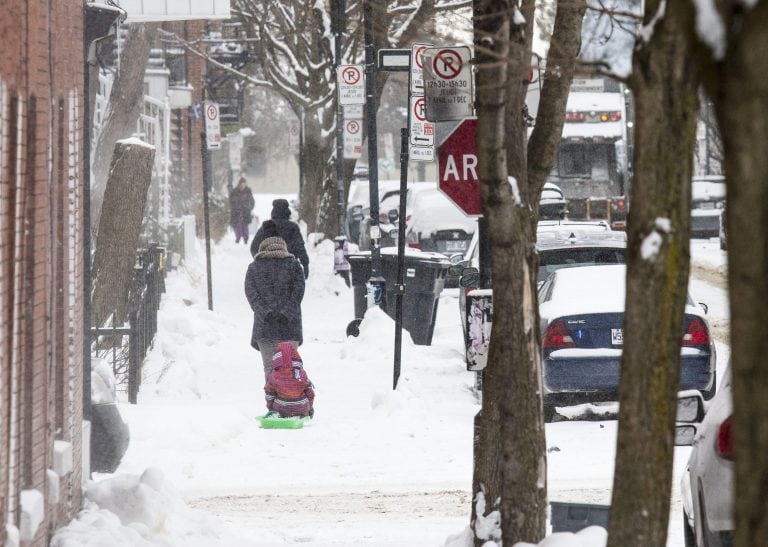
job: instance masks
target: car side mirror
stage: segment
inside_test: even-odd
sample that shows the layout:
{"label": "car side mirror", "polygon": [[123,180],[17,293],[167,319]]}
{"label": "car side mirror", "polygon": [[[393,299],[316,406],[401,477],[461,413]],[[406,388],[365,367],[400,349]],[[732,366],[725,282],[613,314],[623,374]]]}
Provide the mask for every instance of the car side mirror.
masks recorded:
{"label": "car side mirror", "polygon": [[678,393],[677,408],[677,422],[686,423],[698,423],[703,420],[705,412],[705,404],[701,393],[697,390],[686,390]]}
{"label": "car side mirror", "polygon": [[463,268],[459,281],[459,285],[464,288],[475,288],[479,287],[480,281],[480,274],[478,268]]}
{"label": "car side mirror", "polygon": [[[454,253],[456,254],[452,254],[449,258],[449,262],[453,265],[458,265],[462,263],[465,256],[461,253]],[[468,265],[466,263],[462,265],[464,266]]]}
{"label": "car side mirror", "polygon": [[676,427],[675,442],[675,446],[691,446],[695,438],[697,430],[696,426],[692,424],[678,424]]}
{"label": "car side mirror", "polygon": [[705,314],[708,314],[708,305],[702,302],[698,302],[698,303],[703,309]]}
{"label": "car side mirror", "polygon": [[462,262],[452,264],[448,269],[448,274],[452,277],[460,277],[462,276],[467,265],[467,262],[462,261]]}
{"label": "car side mirror", "polygon": [[399,213],[397,209],[390,209],[387,214],[389,221],[394,224],[398,220],[399,216]]}

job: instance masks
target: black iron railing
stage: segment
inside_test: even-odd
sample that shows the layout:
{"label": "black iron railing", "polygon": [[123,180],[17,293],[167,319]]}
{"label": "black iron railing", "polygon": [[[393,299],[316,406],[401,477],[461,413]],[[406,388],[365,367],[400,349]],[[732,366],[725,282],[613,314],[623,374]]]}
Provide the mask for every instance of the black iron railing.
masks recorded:
{"label": "black iron railing", "polygon": [[[93,355],[105,358],[111,357],[113,371],[118,388],[127,391],[129,402],[135,405],[141,381],[141,368],[147,353],[151,347],[157,330],[157,317],[162,294],[165,290],[165,249],[151,244],[148,249],[139,250],[128,300],[128,315],[127,326],[91,328],[91,343],[96,345],[96,349],[92,349]],[[111,342],[104,344],[105,338]]]}

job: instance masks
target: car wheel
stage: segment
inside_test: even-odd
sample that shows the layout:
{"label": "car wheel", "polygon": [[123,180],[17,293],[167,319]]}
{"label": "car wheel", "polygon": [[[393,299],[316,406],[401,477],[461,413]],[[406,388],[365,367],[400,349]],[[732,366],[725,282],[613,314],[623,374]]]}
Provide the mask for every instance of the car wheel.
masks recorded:
{"label": "car wheel", "polygon": [[696,541],[694,531],[689,524],[689,520],[688,516],[684,510],[683,513],[683,525],[684,543],[685,547],[696,547]]}

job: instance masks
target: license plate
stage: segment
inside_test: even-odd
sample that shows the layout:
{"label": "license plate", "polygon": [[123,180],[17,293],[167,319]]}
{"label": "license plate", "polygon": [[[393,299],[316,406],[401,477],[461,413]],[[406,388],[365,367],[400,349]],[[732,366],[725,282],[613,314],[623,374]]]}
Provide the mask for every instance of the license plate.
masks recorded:
{"label": "license plate", "polygon": [[715,204],[712,202],[702,202],[700,208],[703,209],[713,209],[715,208]]}
{"label": "license plate", "polygon": [[460,240],[458,241],[446,241],[446,251],[465,251],[469,243],[465,240]]}
{"label": "license plate", "polygon": [[623,345],[623,329],[611,329],[611,339],[612,345]]}

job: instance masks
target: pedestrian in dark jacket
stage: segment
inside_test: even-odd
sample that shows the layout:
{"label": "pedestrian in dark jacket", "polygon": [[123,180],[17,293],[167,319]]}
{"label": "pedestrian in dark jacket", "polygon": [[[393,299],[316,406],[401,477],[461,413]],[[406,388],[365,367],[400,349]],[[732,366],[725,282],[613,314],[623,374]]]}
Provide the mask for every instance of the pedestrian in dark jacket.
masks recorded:
{"label": "pedestrian in dark jacket", "polygon": [[237,244],[242,237],[244,243],[248,244],[248,227],[252,218],[252,211],[255,205],[253,194],[251,190],[246,183],[246,179],[241,177],[238,182],[237,187],[232,190],[229,195],[230,213],[230,223],[235,233]]}
{"label": "pedestrian in dark jacket", "polygon": [[312,417],[314,414],[313,403],[315,395],[314,388],[303,367],[303,363],[297,349],[289,342],[280,342],[272,360],[272,370],[264,387],[267,407],[270,413],[277,413],[281,417],[308,416]]}
{"label": "pedestrian in dark jacket", "polygon": [[290,341],[298,347],[303,341],[301,306],[305,288],[305,283],[301,265],[287,249],[285,241],[278,237],[269,237],[262,242],[254,259],[248,268],[245,279],[245,293],[254,314],[251,345],[261,352],[266,382],[272,369],[272,358],[280,341]]}
{"label": "pedestrian in dark jacket", "polygon": [[[271,218],[277,228],[278,234],[286,243],[288,251],[292,254],[300,261],[304,271],[304,277],[307,278],[309,274],[309,260],[302,235],[297,224],[290,220],[291,214],[288,201],[284,199],[275,199],[272,204]],[[269,236],[265,226],[269,221],[265,221],[254,236],[250,249],[252,256],[256,254],[262,241]]]}

